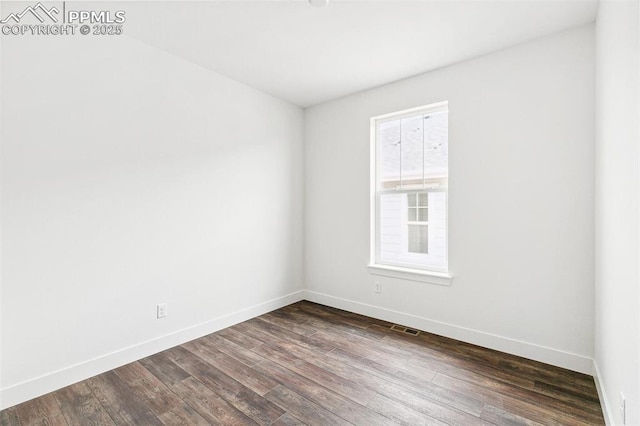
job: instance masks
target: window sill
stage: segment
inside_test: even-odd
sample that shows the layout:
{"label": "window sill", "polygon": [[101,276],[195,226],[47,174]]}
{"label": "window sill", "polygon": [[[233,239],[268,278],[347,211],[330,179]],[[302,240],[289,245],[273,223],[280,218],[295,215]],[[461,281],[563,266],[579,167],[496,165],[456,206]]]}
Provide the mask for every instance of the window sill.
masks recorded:
{"label": "window sill", "polygon": [[427,271],[384,265],[372,264],[368,265],[369,274],[378,275],[408,280],[428,283],[445,286],[450,286],[453,277],[447,273],[443,273]]}

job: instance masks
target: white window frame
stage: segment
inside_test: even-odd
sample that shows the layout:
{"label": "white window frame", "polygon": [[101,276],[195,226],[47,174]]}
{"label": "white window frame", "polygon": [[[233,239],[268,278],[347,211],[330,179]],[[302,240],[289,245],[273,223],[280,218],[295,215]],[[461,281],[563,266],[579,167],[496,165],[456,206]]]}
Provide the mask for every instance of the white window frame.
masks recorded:
{"label": "white window frame", "polygon": [[[421,269],[388,263],[378,263],[379,243],[377,233],[379,226],[377,211],[378,196],[377,181],[377,165],[378,147],[377,134],[378,124],[385,121],[396,120],[421,114],[427,115],[434,112],[448,111],[448,101],[437,103],[373,117],[370,120],[370,260],[367,268],[371,274],[447,286],[451,284],[452,276],[448,268],[448,193],[448,188],[444,189],[447,193],[446,221],[447,225],[446,240],[446,252],[447,265],[443,270],[427,269]],[[431,189],[419,188],[415,192],[443,191],[443,188]]]}

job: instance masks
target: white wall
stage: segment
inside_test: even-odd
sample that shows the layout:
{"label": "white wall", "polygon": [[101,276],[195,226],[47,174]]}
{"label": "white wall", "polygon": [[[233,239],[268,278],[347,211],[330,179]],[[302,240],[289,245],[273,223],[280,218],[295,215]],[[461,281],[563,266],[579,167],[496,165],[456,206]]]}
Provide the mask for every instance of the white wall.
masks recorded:
{"label": "white wall", "polygon": [[601,399],[606,401],[608,422],[623,425],[620,410],[620,391],[627,400],[627,424],[640,424],[640,316],[639,233],[640,211],[638,207],[640,186],[638,171],[640,134],[638,128],[640,107],[639,84],[640,74],[639,9],[637,0],[621,2],[601,1],[596,26],[596,193],[595,276],[596,288],[595,361],[598,371]]}
{"label": "white wall", "polygon": [[[305,114],[305,283],[310,299],[395,321],[581,371],[590,372],[593,349],[593,247],[594,229],[593,206],[594,154],[594,38],[592,24],[392,84],[312,107]],[[369,117],[446,100],[450,103],[450,268],[454,278],[450,287],[372,276],[367,271],[369,244]],[[374,281],[382,281],[382,294],[374,294]]]}
{"label": "white wall", "polygon": [[[2,280],[2,243],[3,239],[2,230],[2,214],[1,216],[3,199],[2,194],[2,160],[2,138],[3,130],[2,105],[3,93],[1,81],[2,81],[2,67],[0,64],[0,389],[2,389],[3,378],[2,361],[3,357],[2,342],[3,318],[2,311],[2,287],[3,289]],[[0,390],[0,409],[3,409],[2,397],[2,393]],[[4,16],[3,13],[2,3],[0,0],[0,16]],[[0,58],[1,60],[2,48],[2,43],[0,40]]]}
{"label": "white wall", "polygon": [[[302,109],[126,37],[2,37],[2,266],[2,406],[8,406],[56,388],[299,299],[302,286]],[[169,317],[156,320],[156,303],[168,302]]]}

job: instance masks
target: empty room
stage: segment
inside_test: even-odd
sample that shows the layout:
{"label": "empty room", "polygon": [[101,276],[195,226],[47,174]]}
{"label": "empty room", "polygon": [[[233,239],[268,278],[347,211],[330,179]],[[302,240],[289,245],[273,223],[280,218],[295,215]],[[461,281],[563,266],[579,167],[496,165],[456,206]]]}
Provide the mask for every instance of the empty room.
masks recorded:
{"label": "empty room", "polygon": [[640,425],[640,0],[527,0],[41,1],[0,1],[0,425]]}

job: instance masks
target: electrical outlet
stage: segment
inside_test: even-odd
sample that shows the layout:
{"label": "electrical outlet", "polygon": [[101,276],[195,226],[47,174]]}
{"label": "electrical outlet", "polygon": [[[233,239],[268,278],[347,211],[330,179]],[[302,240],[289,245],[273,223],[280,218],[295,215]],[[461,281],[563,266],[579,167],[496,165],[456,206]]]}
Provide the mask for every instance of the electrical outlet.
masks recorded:
{"label": "electrical outlet", "polygon": [[622,421],[622,425],[626,425],[626,401],[623,393],[620,393],[620,413]]}
{"label": "electrical outlet", "polygon": [[167,303],[157,304],[157,319],[166,317],[168,312],[167,309]]}
{"label": "electrical outlet", "polygon": [[382,284],[379,282],[375,282],[374,292],[377,293],[381,293]]}

